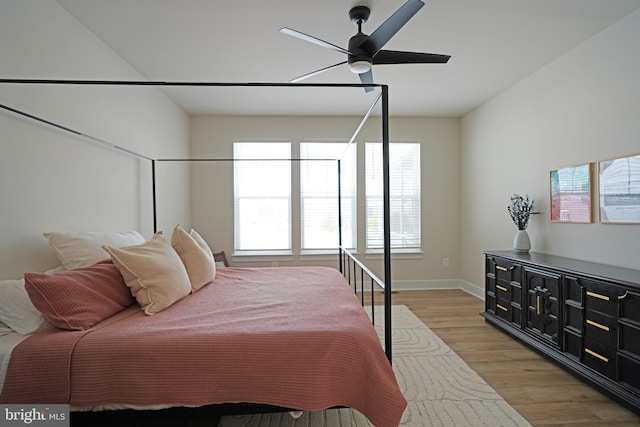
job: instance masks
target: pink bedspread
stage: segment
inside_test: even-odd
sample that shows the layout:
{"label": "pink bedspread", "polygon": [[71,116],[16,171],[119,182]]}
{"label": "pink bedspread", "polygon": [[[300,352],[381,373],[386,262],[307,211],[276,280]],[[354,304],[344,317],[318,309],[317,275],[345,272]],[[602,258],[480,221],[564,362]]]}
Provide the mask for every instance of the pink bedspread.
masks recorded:
{"label": "pink bedspread", "polygon": [[338,406],[350,407],[362,412],[375,426],[397,426],[406,404],[379,340],[365,312],[339,272],[333,269],[320,267],[303,268],[219,269],[214,282],[157,314],[147,317],[136,304],[85,331],[42,330],[14,348],[0,402],[6,403],[65,403],[86,407],[109,404],[193,406],[218,403],[243,402],[260,403],[311,411]]}

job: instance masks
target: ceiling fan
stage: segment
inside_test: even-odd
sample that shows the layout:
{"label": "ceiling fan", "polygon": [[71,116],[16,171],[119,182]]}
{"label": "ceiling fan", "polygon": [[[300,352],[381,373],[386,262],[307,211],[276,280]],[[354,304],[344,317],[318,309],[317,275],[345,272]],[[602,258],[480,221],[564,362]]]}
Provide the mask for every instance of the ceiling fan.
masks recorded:
{"label": "ceiling fan", "polygon": [[[366,22],[370,15],[370,9],[366,6],[356,6],[349,11],[349,16],[352,22],[358,26],[358,33],[350,38],[347,50],[325,41],[289,28],[281,28],[280,32],[318,45],[348,55],[347,60],[303,75],[293,79],[289,82],[298,82],[344,64],[348,64],[349,69],[354,73],[359,75],[362,84],[373,84],[372,66],[382,64],[446,63],[450,59],[449,55],[388,50],[381,49],[425,4],[420,0],[408,0],[370,35],[362,34],[362,24]],[[372,91],[372,87],[365,87],[366,92]]]}

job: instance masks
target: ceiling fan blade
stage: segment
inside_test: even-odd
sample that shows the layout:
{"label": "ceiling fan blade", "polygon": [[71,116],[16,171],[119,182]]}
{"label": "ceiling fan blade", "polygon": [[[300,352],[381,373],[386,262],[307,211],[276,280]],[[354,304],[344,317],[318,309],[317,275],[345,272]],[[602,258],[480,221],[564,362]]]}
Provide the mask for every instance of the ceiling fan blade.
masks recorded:
{"label": "ceiling fan blade", "polygon": [[368,44],[367,48],[375,55],[419,10],[425,5],[421,0],[409,0],[397,10],[370,35],[361,45]]}
{"label": "ceiling fan blade", "polygon": [[[363,84],[374,84],[372,70],[370,70],[364,73],[360,74],[359,75],[360,79]],[[364,87],[365,92],[369,92],[374,90],[374,88],[372,87]]]}
{"label": "ceiling fan blade", "polygon": [[291,83],[296,83],[306,79],[324,72],[335,67],[342,65],[347,63],[347,61],[344,61],[312,72],[311,72],[295,78],[289,81]]}
{"label": "ceiling fan blade", "polygon": [[349,51],[340,47],[312,36],[308,35],[292,29],[286,27],[279,29],[281,33],[295,37],[315,44],[320,46],[334,50],[338,52],[350,55]]}
{"label": "ceiling fan blade", "polygon": [[374,65],[383,64],[401,64],[424,63],[447,63],[450,58],[450,55],[435,54],[429,53],[410,52],[387,50],[380,50],[372,59]]}

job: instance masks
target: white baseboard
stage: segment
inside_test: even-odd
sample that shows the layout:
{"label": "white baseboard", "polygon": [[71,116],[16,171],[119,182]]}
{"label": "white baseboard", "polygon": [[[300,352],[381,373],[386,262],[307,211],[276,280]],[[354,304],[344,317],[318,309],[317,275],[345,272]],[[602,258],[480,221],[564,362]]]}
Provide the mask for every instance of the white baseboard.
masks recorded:
{"label": "white baseboard", "polygon": [[463,281],[465,280],[460,280],[461,284],[461,289],[474,296],[484,301],[485,299],[485,289],[475,285],[469,282]]}
{"label": "white baseboard", "polygon": [[433,290],[456,289],[462,290],[484,301],[484,288],[481,288],[469,282],[459,279],[444,279],[442,280],[397,280],[393,281],[392,288],[393,291],[413,290]]}
{"label": "white baseboard", "polygon": [[445,279],[441,280],[394,280],[392,284],[394,291],[411,290],[431,290],[454,289],[461,289],[460,280],[456,279]]}

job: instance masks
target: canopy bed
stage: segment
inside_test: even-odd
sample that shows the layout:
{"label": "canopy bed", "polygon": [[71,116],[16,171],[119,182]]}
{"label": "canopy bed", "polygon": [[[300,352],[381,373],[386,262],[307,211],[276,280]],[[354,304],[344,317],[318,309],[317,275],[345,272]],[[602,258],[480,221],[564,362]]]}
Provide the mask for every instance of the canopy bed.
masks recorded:
{"label": "canopy bed", "polygon": [[[1,403],[70,403],[76,421],[96,424],[126,409],[163,414],[176,408],[212,408],[217,414],[243,410],[316,410],[344,406],[359,410],[377,426],[397,425],[406,404],[391,368],[391,255],[390,251],[388,87],[374,84],[304,84],[53,80],[0,79],[0,84],[228,87],[358,87],[381,90],[349,141],[353,143],[377,104],[381,103],[384,186],[384,280],[379,279],[338,241],[339,272],[327,267],[260,268],[213,268],[196,289],[192,275],[201,273],[200,266],[192,268],[174,242],[179,236],[194,242],[214,261],[210,250],[196,232],[185,237],[177,226],[170,241],[186,267],[182,273],[191,286],[163,306],[154,297],[142,298],[148,288],[142,285],[144,275],[170,277],[172,272],[160,273],[171,261],[158,261],[153,272],[135,270],[142,261],[126,248],[151,247],[175,261],[175,255],[157,228],[156,164],[162,162],[215,162],[235,159],[176,158],[172,159],[152,158],[1,103],[2,110],[104,145],[151,163],[154,237],[146,242],[124,247],[103,246],[112,258],[49,274],[25,273],[26,288],[32,301],[55,327],[45,328],[9,345],[3,345]],[[376,285],[384,291],[384,350],[365,310],[364,284],[371,284],[371,305]],[[340,158],[336,160],[339,175],[341,171]],[[342,217],[339,213],[338,226],[342,230]],[[92,300],[103,287],[105,292]]]}

